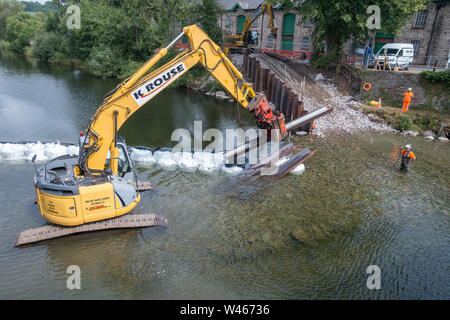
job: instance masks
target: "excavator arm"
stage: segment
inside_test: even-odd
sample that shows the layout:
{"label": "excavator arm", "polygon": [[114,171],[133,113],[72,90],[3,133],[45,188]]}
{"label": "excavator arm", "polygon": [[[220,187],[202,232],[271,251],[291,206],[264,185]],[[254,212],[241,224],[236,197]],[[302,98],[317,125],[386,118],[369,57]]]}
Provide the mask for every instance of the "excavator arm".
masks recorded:
{"label": "excavator arm", "polygon": [[277,32],[278,28],[276,27],[273,12],[272,7],[270,3],[266,2],[266,3],[262,4],[254,13],[247,18],[244,24],[242,34],[242,40],[245,43],[248,32],[251,26],[258,17],[260,16],[265,12],[267,12],[269,16],[269,21],[272,34],[275,38],[277,36]]}
{"label": "excavator arm", "polygon": [[[105,99],[92,118],[83,140],[80,148],[79,165],[81,172],[87,175],[100,175],[105,174],[105,165],[108,153],[110,150],[110,164],[111,172],[117,176],[119,152],[117,145],[117,132],[124,123],[131,115],[199,62],[243,108],[248,108],[250,103],[250,110],[254,112],[257,106],[265,107],[266,111],[271,113],[266,99],[260,95],[256,96],[251,84],[247,83],[242,75],[231,62],[217,45],[196,25],[184,27],[183,32],[166,47],[160,50],[132,76],[123,82],[111,93]],[[183,51],[169,62],[153,71],[148,72],[184,34],[189,39],[190,49]]]}

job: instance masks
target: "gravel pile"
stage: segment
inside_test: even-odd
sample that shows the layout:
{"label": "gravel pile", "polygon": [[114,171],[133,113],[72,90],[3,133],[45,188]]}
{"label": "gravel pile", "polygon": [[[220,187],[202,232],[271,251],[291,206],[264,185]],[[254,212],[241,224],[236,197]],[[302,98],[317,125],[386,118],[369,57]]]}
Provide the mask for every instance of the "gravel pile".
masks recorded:
{"label": "gravel pile", "polygon": [[316,101],[305,94],[305,109],[311,112],[325,106],[334,107],[334,111],[331,113],[316,120],[316,128],[314,132],[317,135],[324,136],[331,131],[341,130],[347,133],[351,133],[362,130],[365,131],[392,132],[397,132],[392,127],[385,124],[373,121],[373,115],[367,116],[360,111],[352,108],[351,105],[360,104],[350,96],[345,96],[339,93],[335,86],[325,80],[321,80],[316,82],[330,94],[331,98],[326,98],[321,101]]}

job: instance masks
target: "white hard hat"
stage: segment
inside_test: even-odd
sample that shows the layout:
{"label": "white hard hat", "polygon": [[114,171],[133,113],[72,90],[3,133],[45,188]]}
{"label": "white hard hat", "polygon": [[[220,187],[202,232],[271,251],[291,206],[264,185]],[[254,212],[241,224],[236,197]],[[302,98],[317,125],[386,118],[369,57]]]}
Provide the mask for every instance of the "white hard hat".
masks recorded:
{"label": "white hard hat", "polygon": [[412,145],[409,144],[405,145],[405,148],[411,148],[411,146]]}
{"label": "white hard hat", "polygon": [[408,91],[412,91],[412,88],[408,88]]}

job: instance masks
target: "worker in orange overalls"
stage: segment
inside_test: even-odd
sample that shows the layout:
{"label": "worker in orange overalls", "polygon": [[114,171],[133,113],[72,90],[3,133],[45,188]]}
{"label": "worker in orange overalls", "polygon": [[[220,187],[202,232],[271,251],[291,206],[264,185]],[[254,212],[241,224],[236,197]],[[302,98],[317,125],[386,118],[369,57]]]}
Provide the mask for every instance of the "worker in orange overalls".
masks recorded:
{"label": "worker in orange overalls", "polygon": [[402,110],[403,112],[407,112],[412,99],[414,97],[414,93],[412,92],[412,88],[408,88],[408,92],[407,90],[403,95],[404,96],[403,101],[403,105]]}
{"label": "worker in orange overalls", "polygon": [[401,151],[401,157],[402,155],[400,171],[408,171],[411,160],[412,161],[416,160],[416,156],[414,154],[411,150],[411,145],[407,144]]}

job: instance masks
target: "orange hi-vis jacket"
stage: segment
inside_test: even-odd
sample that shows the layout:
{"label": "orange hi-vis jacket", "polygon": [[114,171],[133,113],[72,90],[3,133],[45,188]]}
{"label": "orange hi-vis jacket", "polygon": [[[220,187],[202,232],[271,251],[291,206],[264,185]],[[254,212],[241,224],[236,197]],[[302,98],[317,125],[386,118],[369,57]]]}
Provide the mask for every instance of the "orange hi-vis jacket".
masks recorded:
{"label": "orange hi-vis jacket", "polygon": [[411,102],[412,98],[413,96],[414,98],[414,93],[409,91],[407,91],[403,94],[404,98],[404,102]]}
{"label": "orange hi-vis jacket", "polygon": [[402,158],[409,158],[411,160],[416,159],[416,157],[412,151],[407,151],[406,149],[402,149],[401,152]]}

